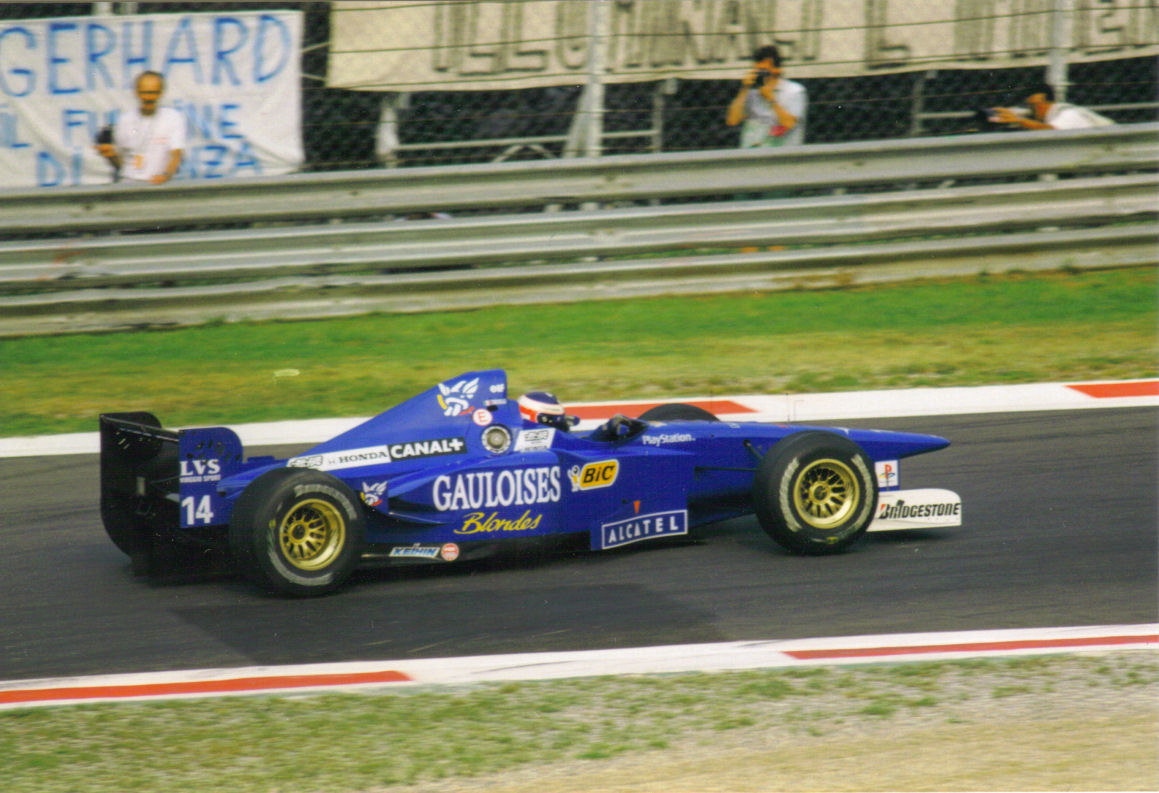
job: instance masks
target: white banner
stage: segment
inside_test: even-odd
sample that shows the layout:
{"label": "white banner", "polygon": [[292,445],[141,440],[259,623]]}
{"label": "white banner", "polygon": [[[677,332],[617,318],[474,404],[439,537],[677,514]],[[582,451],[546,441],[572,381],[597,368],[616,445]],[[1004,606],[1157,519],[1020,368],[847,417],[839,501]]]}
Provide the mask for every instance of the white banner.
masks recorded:
{"label": "white banner", "polygon": [[303,161],[301,133],[300,55],[302,34],[301,11],[268,11],[53,18],[0,23],[0,189],[110,183],[113,169],[93,148],[100,127],[112,123],[119,111],[136,106],[135,77],[147,69],[161,72],[167,81],[161,105],[177,108],[187,119],[187,145],[178,180],[204,180],[287,173],[297,170]]}
{"label": "white banner", "polygon": [[[1058,36],[1069,62],[1159,55],[1159,0],[1070,0],[1071,9],[1055,28],[1054,0],[609,0],[605,82],[642,82],[674,77],[685,79],[723,79],[739,77],[757,46],[776,43],[793,78],[839,77],[940,68],[1003,68],[1045,65]],[[391,2],[332,2],[328,86],[381,91],[484,90],[586,83],[591,3],[574,0],[474,0],[396,3]]]}

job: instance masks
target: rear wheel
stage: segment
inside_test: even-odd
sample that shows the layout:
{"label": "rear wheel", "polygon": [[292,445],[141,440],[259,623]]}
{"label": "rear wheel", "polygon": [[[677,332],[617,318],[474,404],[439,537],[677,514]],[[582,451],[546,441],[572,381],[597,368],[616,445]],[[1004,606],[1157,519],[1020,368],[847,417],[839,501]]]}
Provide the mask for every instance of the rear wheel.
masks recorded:
{"label": "rear wheel", "polygon": [[340,586],[358,564],[365,541],[365,515],[354,493],[339,480],[325,473],[308,469],[284,468],[268,472],[254,481],[239,498],[232,514],[229,531],[230,547],[235,559],[246,575],[261,586],[278,593],[302,596],[325,594]]}
{"label": "rear wheel", "polygon": [[776,542],[791,551],[808,554],[830,554],[846,549],[868,529],[877,499],[877,485],[871,461],[860,447],[845,437],[826,432],[808,431],[789,436],[771,448],[758,466],[753,485],[754,508],[762,527]]}
{"label": "rear wheel", "polygon": [[645,421],[682,421],[689,420],[720,421],[717,417],[709,411],[694,405],[679,403],[673,403],[654,406],[642,414],[638,418]]}

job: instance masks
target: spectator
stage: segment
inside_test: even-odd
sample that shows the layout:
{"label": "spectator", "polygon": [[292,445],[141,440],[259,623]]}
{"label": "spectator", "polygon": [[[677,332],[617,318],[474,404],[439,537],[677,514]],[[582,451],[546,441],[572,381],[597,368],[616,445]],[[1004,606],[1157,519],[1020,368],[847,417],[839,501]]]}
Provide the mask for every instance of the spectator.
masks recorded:
{"label": "spectator", "polygon": [[989,120],[994,123],[1018,125],[1026,129],[1038,130],[1047,129],[1081,129],[1112,125],[1116,122],[1084,107],[1055,101],[1054,88],[1048,84],[1044,83],[1035,88],[1025,101],[1030,110],[1030,114],[1010,108],[995,108]]}
{"label": "spectator", "polygon": [[164,90],[164,78],[159,72],[145,71],[137,77],[135,88],[140,107],[119,113],[113,129],[111,142],[98,142],[97,151],[111,162],[119,175],[132,183],[164,184],[175,176],[180,166],[186,142],[186,124],[184,116],[174,108],[160,107],[158,103]]}
{"label": "spectator", "polygon": [[740,143],[741,148],[768,146],[791,146],[804,144],[807,103],[807,91],[803,85],[782,76],[781,58],[775,45],[767,45],[756,50],[753,55],[754,64],[742,79],[741,89],[728,107],[725,121],[728,126],[742,125]]}

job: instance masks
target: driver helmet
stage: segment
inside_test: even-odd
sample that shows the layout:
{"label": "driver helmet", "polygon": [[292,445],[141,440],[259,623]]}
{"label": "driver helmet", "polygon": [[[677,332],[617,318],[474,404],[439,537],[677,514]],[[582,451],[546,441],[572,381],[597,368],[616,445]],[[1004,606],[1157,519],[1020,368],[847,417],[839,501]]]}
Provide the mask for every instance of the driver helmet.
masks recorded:
{"label": "driver helmet", "polygon": [[523,418],[534,423],[553,427],[565,431],[579,419],[566,415],[563,407],[553,393],[542,391],[533,391],[523,394],[518,400],[520,413]]}

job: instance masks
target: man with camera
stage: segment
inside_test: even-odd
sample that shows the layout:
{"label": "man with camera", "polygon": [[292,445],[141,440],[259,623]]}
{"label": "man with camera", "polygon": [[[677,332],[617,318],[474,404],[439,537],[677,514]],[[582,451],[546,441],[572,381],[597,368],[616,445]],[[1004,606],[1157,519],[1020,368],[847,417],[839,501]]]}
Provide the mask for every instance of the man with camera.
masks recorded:
{"label": "man with camera", "polygon": [[1114,121],[1087,108],[1071,104],[1056,101],[1054,89],[1050,84],[1043,83],[1032,90],[1025,100],[1029,110],[1029,114],[1022,108],[1009,108],[1001,107],[988,109],[983,113],[990,123],[1015,125],[1032,130],[1065,129],[1082,129],[1113,125]]}
{"label": "man with camera", "polygon": [[186,124],[184,116],[178,111],[158,104],[164,89],[164,78],[159,72],[145,71],[137,77],[135,89],[139,104],[137,108],[121,111],[112,129],[103,129],[97,140],[96,150],[114,166],[115,179],[122,177],[132,183],[163,184],[175,176],[180,166],[186,144]]}
{"label": "man with camera", "polygon": [[804,85],[782,77],[781,58],[775,44],[759,47],[753,54],[753,66],[742,79],[739,91],[728,107],[725,121],[728,126],[742,125],[740,144],[742,148],[769,146],[791,146],[804,144],[807,92]]}

